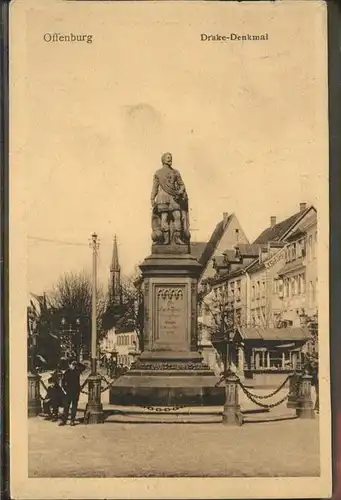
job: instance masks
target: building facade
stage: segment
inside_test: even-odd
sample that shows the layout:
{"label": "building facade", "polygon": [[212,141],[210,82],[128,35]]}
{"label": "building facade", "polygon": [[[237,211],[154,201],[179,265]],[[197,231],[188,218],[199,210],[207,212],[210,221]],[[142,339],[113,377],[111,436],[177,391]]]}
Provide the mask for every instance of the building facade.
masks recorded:
{"label": "building facade", "polygon": [[252,378],[273,372],[283,374],[300,366],[301,359],[310,338],[309,332],[305,326],[307,318],[317,313],[317,220],[315,207],[300,204],[300,211],[277,224],[274,216],[270,217],[270,226],[262,232],[253,244],[237,244],[233,251],[227,250],[220,256],[216,256],[213,264],[215,275],[203,293],[200,320],[200,326],[208,339],[216,327],[216,318],[221,312],[223,303],[229,317],[231,334],[233,335],[233,348],[232,364],[240,375]]}

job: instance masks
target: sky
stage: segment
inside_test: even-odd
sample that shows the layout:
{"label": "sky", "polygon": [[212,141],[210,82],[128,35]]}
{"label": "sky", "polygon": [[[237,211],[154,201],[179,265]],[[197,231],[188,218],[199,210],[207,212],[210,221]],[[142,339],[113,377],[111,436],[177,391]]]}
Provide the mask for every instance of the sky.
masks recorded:
{"label": "sky", "polygon": [[[279,8],[272,5],[269,17],[243,7],[197,5],[189,14],[182,3],[171,10],[167,3],[151,3],[147,9],[135,4],[133,16],[129,2],[105,3],[92,12],[71,2],[73,11],[33,10],[27,15],[26,52],[25,105],[20,108],[24,125],[24,154],[14,168],[24,179],[28,292],[40,293],[51,288],[62,273],[69,271],[91,270],[91,252],[89,240],[94,231],[100,236],[99,283],[107,285],[114,233],[118,239],[119,255],[123,274],[129,274],[150,252],[150,195],[154,171],[160,167],[160,157],[166,150],[173,153],[173,167],[180,171],[187,189],[190,205],[190,221],[194,241],[206,241],[224,212],[235,212],[250,242],[269,224],[270,215],[276,215],[278,221],[298,211],[299,202],[313,203],[319,208],[319,188],[327,182],[325,81],[321,65],[324,49],[320,42],[321,26],[309,13],[302,17],[292,1],[283,24]],[[222,33],[230,31],[244,33],[269,33],[269,42],[202,43],[200,33]],[[45,32],[79,32],[93,34],[93,44],[45,43],[42,38]]]}

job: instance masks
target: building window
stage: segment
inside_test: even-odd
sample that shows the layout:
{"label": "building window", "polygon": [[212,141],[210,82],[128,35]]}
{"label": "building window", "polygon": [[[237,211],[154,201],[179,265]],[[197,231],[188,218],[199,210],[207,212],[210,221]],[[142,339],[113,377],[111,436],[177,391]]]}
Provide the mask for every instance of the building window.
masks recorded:
{"label": "building window", "polygon": [[264,306],[262,307],[261,308],[261,316],[262,324],[266,324],[266,311]]}
{"label": "building window", "polygon": [[255,300],[255,285],[252,285],[251,294],[251,299],[254,300]]}
{"label": "building window", "polygon": [[279,369],[282,368],[283,359],[282,357],[282,353],[278,350],[270,350],[268,351],[267,362],[268,360],[267,367],[270,368],[275,368]]}
{"label": "building window", "polygon": [[240,300],[241,296],[241,283],[239,279],[236,283],[236,300]]}
{"label": "building window", "polygon": [[262,281],[261,286],[261,297],[265,297],[265,281]]}
{"label": "building window", "polygon": [[254,326],[255,326],[255,314],[254,310],[251,310],[251,325]]}
{"label": "building window", "polygon": [[313,249],[313,259],[315,259],[317,255],[317,230],[314,234]]}
{"label": "building window", "polygon": [[301,254],[301,243],[302,242],[298,241],[296,243],[296,258],[300,258]]}
{"label": "building window", "polygon": [[240,308],[235,310],[235,321],[236,325],[240,326],[241,324],[241,310]]}
{"label": "building window", "polygon": [[303,294],[304,294],[306,290],[305,275],[306,274],[301,274],[300,277],[300,293]]}
{"label": "building window", "polygon": [[257,281],[256,286],[256,298],[258,299],[260,295],[260,283],[261,282]]}
{"label": "building window", "polygon": [[309,235],[308,240],[307,251],[307,255],[308,261],[309,263],[312,259],[312,235]]}
{"label": "building window", "polygon": [[273,315],[273,319],[274,325],[277,329],[278,326],[279,328],[281,316],[281,313],[274,313]]}

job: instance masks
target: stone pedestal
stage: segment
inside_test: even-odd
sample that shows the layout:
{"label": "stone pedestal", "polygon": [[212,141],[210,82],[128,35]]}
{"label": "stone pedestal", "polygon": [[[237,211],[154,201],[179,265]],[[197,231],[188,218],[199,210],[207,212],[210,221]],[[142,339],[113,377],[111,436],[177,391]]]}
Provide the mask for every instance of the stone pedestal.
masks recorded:
{"label": "stone pedestal", "polygon": [[140,357],[132,366],[131,370],[115,382],[110,391],[110,403],[122,405],[152,405],[167,406],[182,405],[187,406],[210,405],[219,405],[224,403],[224,388],[214,386],[219,380],[210,368],[202,362],[202,356],[198,353],[197,324],[197,287],[201,266],[189,253],[188,247],[184,245],[176,247],[154,246],[152,255],[146,259],[141,266],[143,277],[144,299],[144,350]]}
{"label": "stone pedestal", "polygon": [[28,417],[34,417],[40,414],[41,410],[40,387],[40,375],[36,374],[28,373]]}

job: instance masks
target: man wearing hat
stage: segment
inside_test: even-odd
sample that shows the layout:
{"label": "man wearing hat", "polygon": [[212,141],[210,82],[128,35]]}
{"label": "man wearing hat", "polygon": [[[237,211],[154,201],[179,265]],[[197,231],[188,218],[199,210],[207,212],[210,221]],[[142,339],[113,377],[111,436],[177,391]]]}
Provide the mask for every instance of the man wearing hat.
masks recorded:
{"label": "man wearing hat", "polygon": [[58,383],[57,378],[52,376],[47,381],[48,385],[45,397],[43,401],[43,410],[46,415],[47,413],[47,418],[57,422],[58,418],[58,411],[60,406],[63,406],[63,400],[64,394],[61,388]]}
{"label": "man wearing hat", "polygon": [[62,420],[59,425],[61,426],[66,425],[68,419],[70,407],[71,405],[71,416],[70,425],[75,425],[75,421],[80,393],[81,384],[80,383],[80,377],[81,373],[85,370],[86,366],[74,360],[70,362],[69,367],[65,372],[62,379],[62,386],[65,392],[64,405],[64,410]]}

